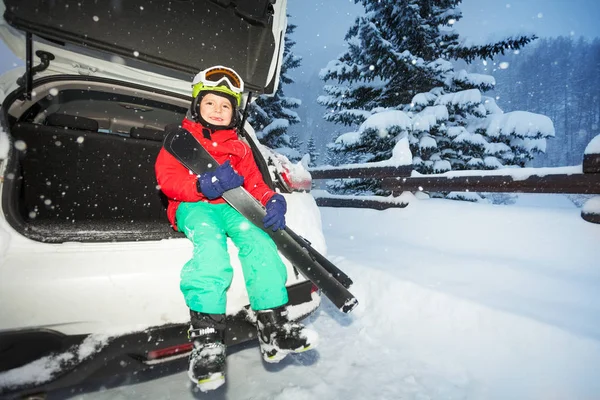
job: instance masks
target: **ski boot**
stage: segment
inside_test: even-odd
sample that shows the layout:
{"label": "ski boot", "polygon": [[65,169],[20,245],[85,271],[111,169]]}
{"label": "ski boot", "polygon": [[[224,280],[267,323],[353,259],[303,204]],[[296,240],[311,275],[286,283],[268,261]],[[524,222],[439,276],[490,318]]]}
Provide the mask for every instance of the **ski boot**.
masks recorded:
{"label": "ski boot", "polygon": [[192,311],[190,309],[191,319],[191,325],[188,331],[188,337],[193,343],[193,348],[189,357],[189,361],[188,376],[198,387],[203,392],[216,389],[225,383],[226,349],[224,342],[224,336],[226,324],[224,314],[208,314]]}
{"label": "ski boot", "polygon": [[261,352],[265,361],[271,363],[276,363],[280,361],[290,353],[298,353],[315,348],[319,337],[316,332],[305,327],[301,324],[297,322],[289,321],[287,317],[287,311],[285,305],[271,309],[256,311],[258,335]]}

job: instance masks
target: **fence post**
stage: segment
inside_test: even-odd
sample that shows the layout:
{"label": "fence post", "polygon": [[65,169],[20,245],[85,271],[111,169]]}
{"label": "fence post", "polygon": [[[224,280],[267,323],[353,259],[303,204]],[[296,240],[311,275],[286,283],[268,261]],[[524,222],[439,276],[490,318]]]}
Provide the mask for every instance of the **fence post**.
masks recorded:
{"label": "fence post", "polygon": [[[590,141],[584,152],[582,168],[584,174],[598,174],[600,177],[600,135],[598,135]],[[584,220],[593,223],[600,224],[600,196],[596,196],[587,201],[582,208],[581,215]]]}
{"label": "fence post", "polygon": [[583,163],[583,173],[600,173],[600,135],[598,135],[592,139],[586,148],[584,152]]}

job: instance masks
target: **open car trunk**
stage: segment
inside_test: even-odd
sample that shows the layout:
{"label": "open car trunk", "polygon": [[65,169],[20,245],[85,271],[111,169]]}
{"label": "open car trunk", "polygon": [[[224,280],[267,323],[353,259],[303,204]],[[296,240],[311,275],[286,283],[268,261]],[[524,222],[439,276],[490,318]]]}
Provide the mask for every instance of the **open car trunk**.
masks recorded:
{"label": "open car trunk", "polygon": [[[3,210],[10,224],[30,239],[60,243],[65,241],[154,240],[181,235],[171,230],[165,214],[166,200],[156,185],[154,163],[161,145],[165,125],[182,121],[191,100],[189,93],[192,76],[202,69],[219,64],[234,68],[244,79],[247,89],[262,93],[274,93],[277,88],[286,22],[286,0],[188,0],[166,1],[125,0],[112,2],[69,0],[50,1],[34,0],[2,0],[0,7],[4,21],[0,21],[0,34],[9,47],[27,58],[27,72],[18,83],[21,87],[6,98],[2,107],[9,113],[6,122],[13,144],[6,171],[10,176],[3,186]],[[88,73],[92,88],[75,83],[85,81]],[[271,181],[264,165],[260,165],[267,182]],[[69,78],[73,80],[73,87],[68,87]]]}
{"label": "open car trunk", "polygon": [[[34,40],[40,39],[57,47],[68,50],[75,45],[74,52],[91,55],[112,62],[121,62],[139,69],[188,81],[199,71],[213,65],[225,65],[236,70],[244,80],[248,89],[261,93],[274,93],[277,87],[280,57],[283,51],[283,37],[286,29],[285,0],[197,0],[159,1],[149,2],[145,0],[99,1],[64,0],[54,1],[30,0],[3,0],[5,7],[4,18],[13,28],[35,35]],[[117,60],[115,56],[123,57]]]}
{"label": "open car trunk", "polygon": [[[5,100],[3,108],[9,112],[9,130],[13,143],[5,174],[2,197],[2,206],[7,220],[15,229],[33,240],[54,243],[73,241],[83,242],[138,241],[157,240],[184,236],[171,228],[166,215],[167,200],[157,185],[154,166],[165,135],[164,126],[181,123],[191,98],[132,85],[126,85],[108,80],[72,76],[57,78],[46,78],[36,81],[37,100],[23,102],[19,101],[22,90],[14,93]],[[267,166],[254,142],[247,140],[253,151],[266,184],[273,185]]]}
{"label": "open car trunk", "polygon": [[[59,243],[67,241],[125,241],[152,240],[183,236],[171,229],[166,216],[167,200],[157,186],[154,170],[154,164],[162,143],[164,125],[181,121],[186,111],[183,106],[189,100],[172,97],[170,103],[137,96],[133,93],[145,94],[139,89],[121,87],[119,91],[106,92],[113,86],[108,81],[73,78],[39,80],[37,89],[43,95],[49,90],[56,95],[40,96],[41,100],[31,105],[16,120],[11,116],[9,131],[14,142],[6,173],[11,179],[4,181],[3,208],[8,222],[27,237],[39,241]],[[18,92],[6,99],[4,106],[9,110],[13,98],[18,97]]]}

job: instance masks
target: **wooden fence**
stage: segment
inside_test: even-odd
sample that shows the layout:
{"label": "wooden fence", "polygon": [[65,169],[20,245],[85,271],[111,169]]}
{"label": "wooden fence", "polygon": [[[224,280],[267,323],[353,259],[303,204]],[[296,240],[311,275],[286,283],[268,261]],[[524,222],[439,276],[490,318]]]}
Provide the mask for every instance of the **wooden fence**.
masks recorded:
{"label": "wooden fence", "polygon": [[[500,192],[525,193],[600,194],[600,152],[590,152],[586,150],[580,172],[565,173],[566,167],[538,169],[534,168],[510,170],[518,174],[502,174],[502,170],[456,171],[440,174],[412,176],[412,165],[368,167],[364,165],[337,167],[311,168],[310,172],[313,180],[364,178],[380,179],[382,189],[389,190],[394,195],[398,195],[405,191],[442,192]],[[405,207],[407,203],[378,201],[372,196],[361,198],[357,196],[332,196],[322,197],[316,196],[317,205],[327,207],[347,207],[384,209],[392,207]],[[600,214],[582,212],[582,216],[585,220],[600,224]],[[600,142],[600,135],[592,141]],[[575,171],[579,167],[570,167]],[[596,143],[594,150],[599,147]]]}

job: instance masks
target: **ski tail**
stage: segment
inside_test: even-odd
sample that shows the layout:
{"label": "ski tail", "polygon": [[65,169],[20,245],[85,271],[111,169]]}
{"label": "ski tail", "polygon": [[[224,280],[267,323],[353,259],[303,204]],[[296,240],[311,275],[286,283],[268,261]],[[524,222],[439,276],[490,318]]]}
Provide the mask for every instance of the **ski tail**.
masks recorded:
{"label": "ski tail", "polygon": [[287,227],[286,226],[286,231],[292,238],[306,249],[314,260],[320,264],[337,280],[346,288],[349,289],[353,283],[352,279],[324,256],[319,252],[311,246],[310,242]]}

